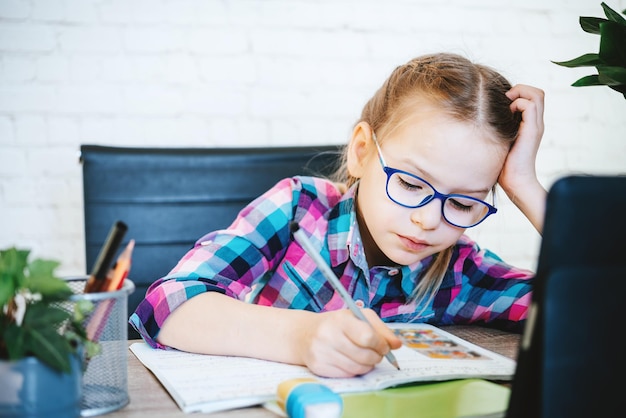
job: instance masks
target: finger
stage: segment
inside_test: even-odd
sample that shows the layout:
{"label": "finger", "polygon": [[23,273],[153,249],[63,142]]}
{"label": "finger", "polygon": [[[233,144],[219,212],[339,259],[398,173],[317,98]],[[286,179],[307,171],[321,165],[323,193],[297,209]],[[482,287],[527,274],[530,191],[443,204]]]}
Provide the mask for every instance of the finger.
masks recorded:
{"label": "finger", "polygon": [[526,115],[527,119],[531,112],[535,117],[536,120],[542,120],[542,118],[544,107],[545,94],[543,90],[534,87],[523,85],[516,85],[509,90],[506,94],[508,98],[512,100],[511,107],[512,112],[518,111],[522,112],[522,116],[524,119],[524,111],[530,111]]}
{"label": "finger", "polygon": [[[373,310],[369,309],[364,309],[363,312],[366,317],[378,335],[382,337],[385,341],[389,349],[396,349],[402,346],[402,340],[383,322]],[[388,350],[380,353],[384,355],[387,354]]]}
{"label": "finger", "polygon": [[340,378],[353,377],[363,375],[371,371],[375,366],[375,364],[364,365],[354,361],[349,357],[338,352],[334,352],[334,355],[330,357],[327,356],[324,360],[316,363],[309,364],[308,367],[313,373],[319,376],[335,378]]}
{"label": "finger", "polygon": [[318,318],[322,320],[313,335],[306,345],[305,364],[316,374],[327,376],[353,376],[365,373],[369,371],[382,360],[382,355],[370,347],[373,341],[381,339],[369,324],[359,319],[350,311],[346,309],[321,314]]}
{"label": "finger", "polygon": [[347,348],[345,351],[340,350],[336,351],[335,359],[333,363],[337,369],[341,370],[344,374],[354,376],[364,374],[372,370],[375,366],[381,362],[383,357],[373,350],[361,348],[353,345],[343,346]]}
{"label": "finger", "polygon": [[382,360],[382,356],[371,349],[359,347],[344,333],[338,333],[330,340],[314,340],[310,348],[310,355],[306,364],[314,373],[330,377],[343,377],[360,375],[366,373]]}
{"label": "finger", "polygon": [[354,348],[354,352],[349,355],[355,356],[360,349],[361,351],[361,358],[360,362],[378,362],[382,356],[389,351],[389,345],[385,338],[378,332],[370,322],[369,318],[367,322],[359,319],[352,315],[346,323],[345,334]]}
{"label": "finger", "polygon": [[510,90],[505,93],[509,99],[513,101],[518,98],[524,98],[533,100],[539,103],[543,103],[544,98],[545,94],[543,90],[531,86],[520,84],[513,86]]}
{"label": "finger", "polygon": [[522,115],[522,120],[525,122],[529,122],[535,125],[539,125],[539,122],[543,120],[542,116],[543,114],[543,110],[535,101],[522,98],[518,98],[511,103],[510,108],[512,112],[520,112]]}

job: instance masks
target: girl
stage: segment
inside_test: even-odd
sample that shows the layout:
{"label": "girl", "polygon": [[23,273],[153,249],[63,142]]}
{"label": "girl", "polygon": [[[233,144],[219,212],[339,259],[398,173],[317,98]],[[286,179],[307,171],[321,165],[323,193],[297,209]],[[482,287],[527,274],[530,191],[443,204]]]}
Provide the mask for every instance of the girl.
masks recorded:
{"label": "girl", "polygon": [[[385,322],[426,322],[436,325],[475,323],[520,332],[530,300],[533,273],[510,266],[463,235],[466,228],[474,227],[495,212],[494,188],[497,183],[541,233],[546,193],[535,176],[535,159],[543,131],[543,91],[525,85],[512,86],[494,70],[453,54],[435,54],[417,58],[397,68],[366,105],[345,149],[341,182],[311,177],[286,178],[242,210],[229,229],[212,232],[200,239],[167,276],[155,282],[129,321],[152,347],[172,347],[190,352],[251,357],[303,365],[322,377],[346,377],[366,373],[374,367],[390,349],[398,348],[402,342],[385,326]],[[356,318],[291,235],[289,225],[296,220],[358,304],[373,327]]]}

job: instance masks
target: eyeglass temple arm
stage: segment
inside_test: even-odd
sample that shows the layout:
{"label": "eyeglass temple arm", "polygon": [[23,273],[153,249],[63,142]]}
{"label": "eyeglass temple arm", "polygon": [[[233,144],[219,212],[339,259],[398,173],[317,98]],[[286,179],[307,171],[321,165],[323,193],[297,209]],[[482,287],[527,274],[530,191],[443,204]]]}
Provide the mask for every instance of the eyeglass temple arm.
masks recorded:
{"label": "eyeglass temple arm", "polygon": [[377,149],[379,160],[384,168],[388,166],[387,165],[382,154],[382,151],[379,145],[375,132],[372,131],[372,138],[374,142]]}

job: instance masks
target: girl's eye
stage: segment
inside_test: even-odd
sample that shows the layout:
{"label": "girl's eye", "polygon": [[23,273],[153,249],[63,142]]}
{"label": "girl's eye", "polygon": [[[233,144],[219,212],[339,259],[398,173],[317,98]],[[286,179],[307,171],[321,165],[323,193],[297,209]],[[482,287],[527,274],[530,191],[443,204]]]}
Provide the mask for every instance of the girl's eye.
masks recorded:
{"label": "girl's eye", "polygon": [[459,200],[450,198],[446,200],[452,207],[453,209],[465,212],[469,212],[472,210],[473,206],[468,200],[467,204],[461,203]]}
{"label": "girl's eye", "polygon": [[424,187],[423,183],[419,182],[419,180],[410,178],[411,177],[405,176],[397,175],[397,180],[399,185],[404,189],[410,191],[419,191],[423,189]]}

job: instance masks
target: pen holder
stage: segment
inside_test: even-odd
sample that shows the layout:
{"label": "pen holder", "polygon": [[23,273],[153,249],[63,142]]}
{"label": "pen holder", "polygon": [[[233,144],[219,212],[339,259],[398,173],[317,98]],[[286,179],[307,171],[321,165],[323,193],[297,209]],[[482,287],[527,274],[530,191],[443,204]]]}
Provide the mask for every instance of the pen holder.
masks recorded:
{"label": "pen holder", "polygon": [[76,303],[80,301],[90,301],[95,306],[84,322],[89,336],[100,344],[101,351],[84,364],[86,368],[83,375],[83,393],[81,405],[81,416],[88,417],[109,413],[125,406],[129,403],[127,367],[128,335],[127,327],[128,315],[127,303],[128,297],[135,289],[134,283],[128,279],[124,280],[122,288],[116,291],[89,293],[83,292],[88,277],[80,277],[66,278],[74,294],[70,299],[71,303]]}

